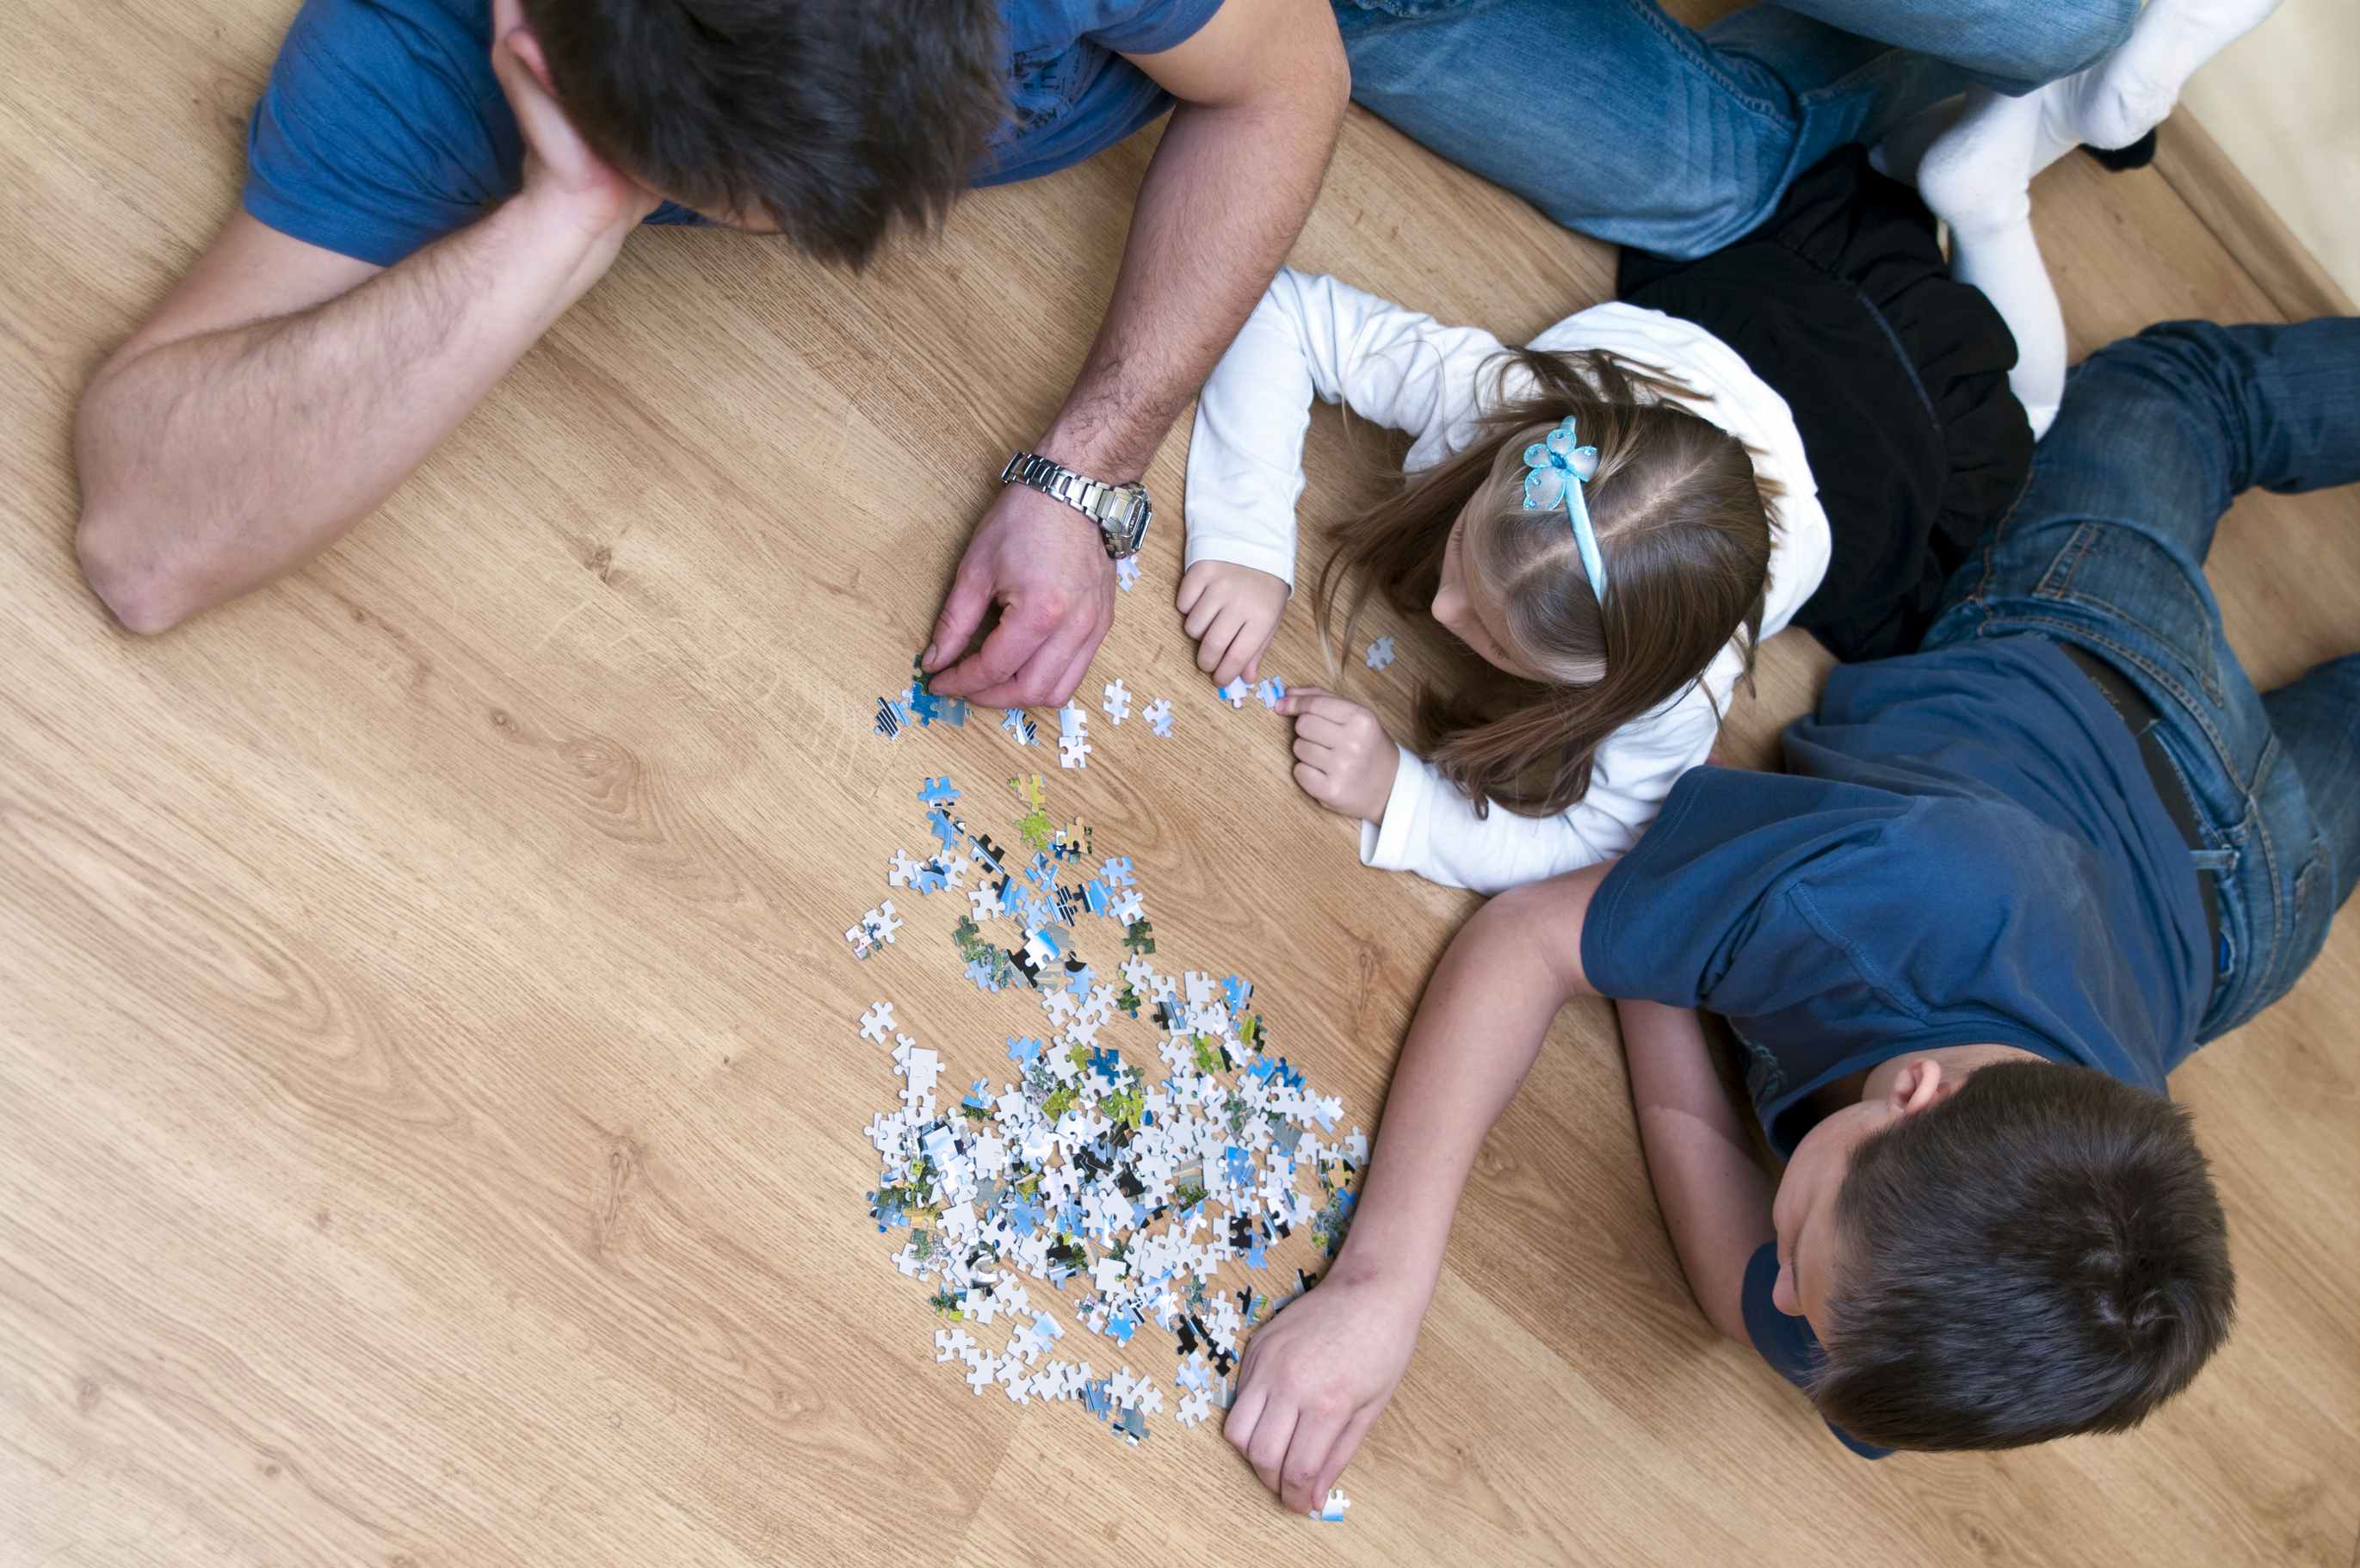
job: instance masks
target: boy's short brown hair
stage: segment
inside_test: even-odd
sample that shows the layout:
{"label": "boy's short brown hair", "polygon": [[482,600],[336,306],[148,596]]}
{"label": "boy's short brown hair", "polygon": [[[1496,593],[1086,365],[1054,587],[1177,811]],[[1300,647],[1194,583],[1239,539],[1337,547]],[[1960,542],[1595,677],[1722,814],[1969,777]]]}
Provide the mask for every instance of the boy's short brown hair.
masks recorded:
{"label": "boy's short brown hair", "polygon": [[523,12],[541,47],[557,99],[591,148],[625,173],[671,198],[706,212],[768,215],[793,245],[824,260],[861,265],[895,223],[932,224],[970,182],[1006,110],[1007,61],[994,0],[523,0]]}
{"label": "boy's short brown hair", "polygon": [[2162,1097],[2081,1067],[2015,1062],[1981,1068],[1944,1102],[1900,1120],[1859,1145],[1836,1202],[1841,1253],[1830,1301],[1826,1358],[1812,1392],[1825,1417],[1854,1437],[1885,1446],[1914,1449],[1999,1449],[2074,1433],[2125,1431],[2184,1387],[2224,1339],[2234,1312],[2224,1214],[2186,1113]]}

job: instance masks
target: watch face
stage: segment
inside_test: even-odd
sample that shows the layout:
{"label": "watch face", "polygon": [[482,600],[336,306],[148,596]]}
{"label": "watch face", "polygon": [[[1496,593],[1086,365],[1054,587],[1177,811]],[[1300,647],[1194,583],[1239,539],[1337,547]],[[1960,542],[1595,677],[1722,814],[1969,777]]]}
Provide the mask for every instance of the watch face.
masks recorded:
{"label": "watch face", "polygon": [[1131,490],[1130,504],[1116,526],[1118,556],[1134,555],[1142,546],[1153,517],[1152,503],[1144,487],[1135,485]]}

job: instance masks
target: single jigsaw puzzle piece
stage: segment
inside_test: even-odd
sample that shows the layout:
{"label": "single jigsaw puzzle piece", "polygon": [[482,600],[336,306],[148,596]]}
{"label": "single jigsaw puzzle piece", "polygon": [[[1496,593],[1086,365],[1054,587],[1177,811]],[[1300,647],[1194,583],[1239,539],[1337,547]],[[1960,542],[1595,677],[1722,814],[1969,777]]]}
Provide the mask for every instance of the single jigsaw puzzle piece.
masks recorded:
{"label": "single jigsaw puzzle piece", "polygon": [[1390,636],[1382,636],[1372,640],[1365,653],[1366,667],[1372,670],[1382,670],[1394,660],[1394,639]]}

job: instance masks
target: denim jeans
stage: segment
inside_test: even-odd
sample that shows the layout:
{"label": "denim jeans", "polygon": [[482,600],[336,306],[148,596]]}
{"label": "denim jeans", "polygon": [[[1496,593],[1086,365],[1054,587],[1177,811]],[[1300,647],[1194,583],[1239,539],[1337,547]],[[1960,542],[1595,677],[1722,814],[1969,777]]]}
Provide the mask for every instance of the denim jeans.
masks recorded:
{"label": "denim jeans", "polygon": [[2223,932],[2214,987],[2199,1043],[2240,1025],[2285,993],[2321,948],[2332,917],[2360,877],[2360,653],[2335,659],[2271,693],[2258,694],[2229,649],[2202,566],[2221,515],[2247,486],[2293,493],[2360,481],[2360,320],[2340,319],[2285,327],[2166,323],[2103,349],[2071,372],[2059,420],[2036,450],[2031,476],[2016,507],[1952,580],[1925,647],[2030,633],[2077,645],[2126,672],[2161,713],[2158,735],[2195,804],[2204,847],[2194,854],[2200,873],[2216,877]]}
{"label": "denim jeans", "polygon": [[1350,59],[1355,100],[1435,151],[1523,196],[1557,222],[1591,236],[1688,260],[1751,232],[1774,210],[1794,178],[1846,142],[1876,140],[1914,114],[1978,81],[2016,93],[2081,69],[2126,38],[2139,0],[1794,0],[1741,10],[1699,33],[1679,25],[1651,0],[1332,0]]}

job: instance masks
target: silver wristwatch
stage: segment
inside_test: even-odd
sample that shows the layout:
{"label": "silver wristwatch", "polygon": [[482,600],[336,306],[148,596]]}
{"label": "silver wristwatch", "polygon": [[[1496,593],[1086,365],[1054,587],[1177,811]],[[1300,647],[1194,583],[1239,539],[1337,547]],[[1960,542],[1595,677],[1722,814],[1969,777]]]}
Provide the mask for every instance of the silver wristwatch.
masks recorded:
{"label": "silver wristwatch", "polygon": [[1118,485],[1085,477],[1043,456],[1018,451],[1009,461],[1000,477],[1002,484],[1020,483],[1077,510],[1098,524],[1109,556],[1120,560],[1134,556],[1142,548],[1153,513],[1146,487],[1136,482]]}

